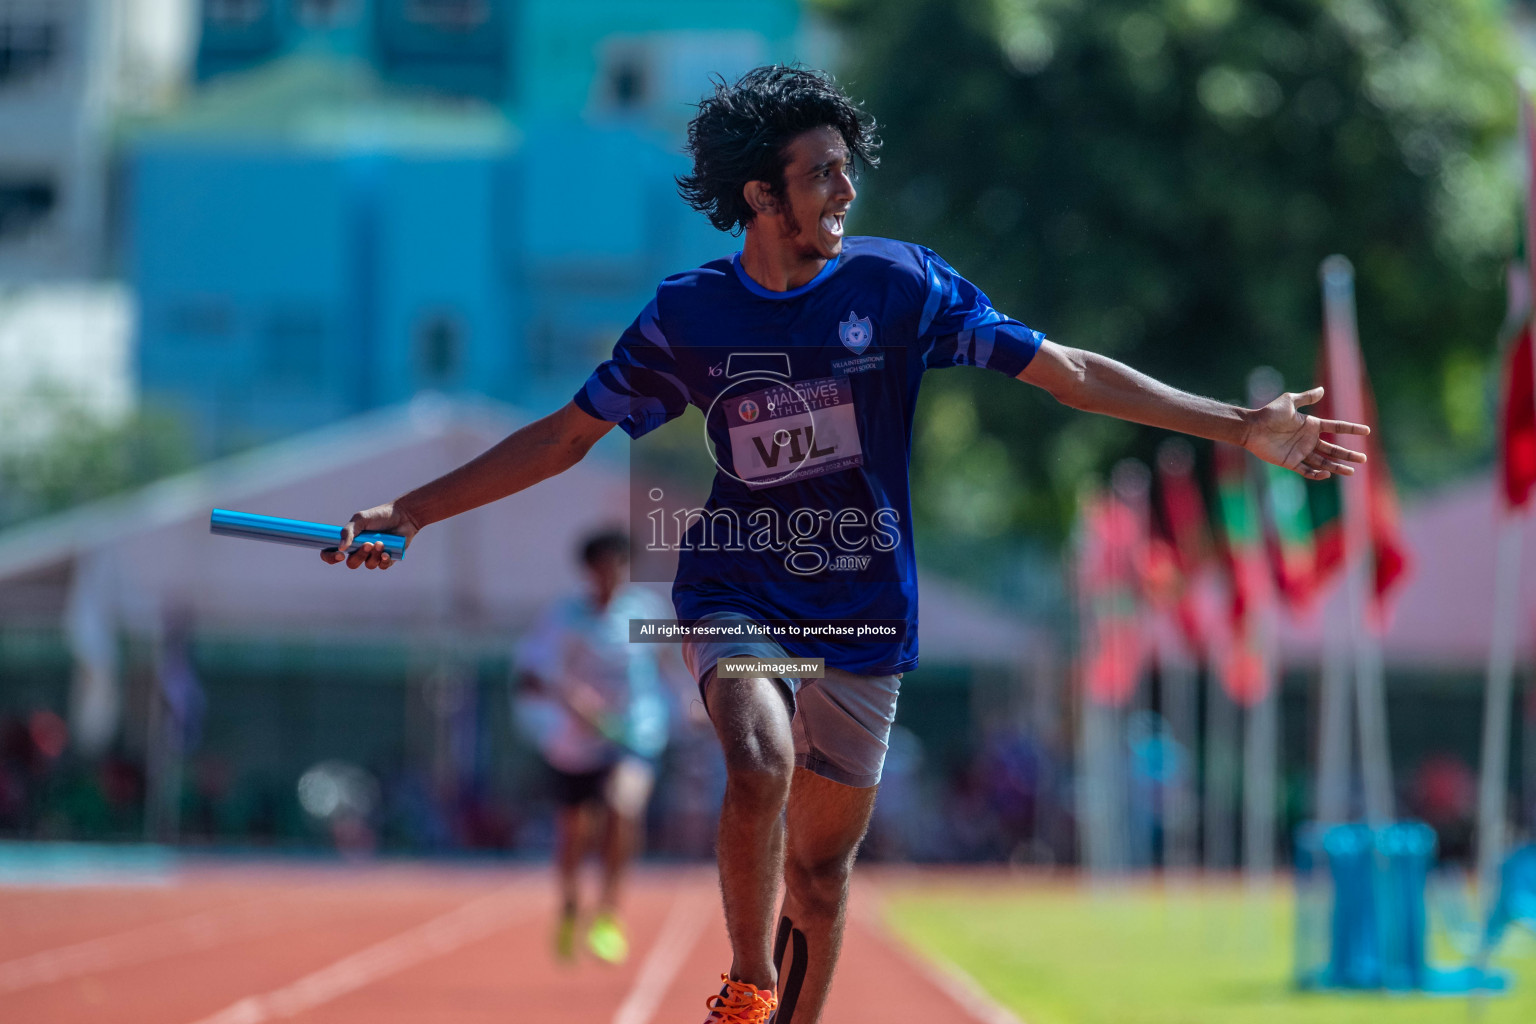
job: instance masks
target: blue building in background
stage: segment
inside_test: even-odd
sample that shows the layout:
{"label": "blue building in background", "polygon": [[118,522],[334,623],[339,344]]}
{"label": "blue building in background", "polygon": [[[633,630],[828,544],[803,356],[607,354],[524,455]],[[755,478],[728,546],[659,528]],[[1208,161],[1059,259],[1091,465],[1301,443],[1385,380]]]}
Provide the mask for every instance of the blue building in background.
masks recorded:
{"label": "blue building in background", "polygon": [[677,199],[673,178],[688,166],[680,151],[686,122],[713,73],[730,77],[756,64],[804,56],[805,29],[795,0],[204,0],[195,92],[174,114],[132,131],[126,153],[128,263],[141,306],[139,376],[145,402],[183,414],[210,455],[327,423],[425,391],[476,392],[538,410],[565,400],[649,298],[659,278],[725,252],[736,245]]}

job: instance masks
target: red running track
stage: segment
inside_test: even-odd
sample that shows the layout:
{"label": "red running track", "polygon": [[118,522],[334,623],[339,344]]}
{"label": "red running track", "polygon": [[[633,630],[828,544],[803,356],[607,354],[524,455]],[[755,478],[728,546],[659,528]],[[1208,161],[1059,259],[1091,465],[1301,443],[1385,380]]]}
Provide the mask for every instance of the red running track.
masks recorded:
{"label": "red running track", "polygon": [[[729,959],[713,872],[706,868],[641,870],[634,877],[625,907],[633,955],[621,968],[588,961],[563,967],[551,955],[554,897],[546,871],[394,866],[300,869],[256,865],[191,868],[161,887],[0,888],[0,1022],[7,1024],[261,1024],[268,1021],[329,1024],[695,1024]],[[1005,1024],[1013,1018],[904,950],[881,926],[875,883],[858,880],[841,965],[824,1024]]]}

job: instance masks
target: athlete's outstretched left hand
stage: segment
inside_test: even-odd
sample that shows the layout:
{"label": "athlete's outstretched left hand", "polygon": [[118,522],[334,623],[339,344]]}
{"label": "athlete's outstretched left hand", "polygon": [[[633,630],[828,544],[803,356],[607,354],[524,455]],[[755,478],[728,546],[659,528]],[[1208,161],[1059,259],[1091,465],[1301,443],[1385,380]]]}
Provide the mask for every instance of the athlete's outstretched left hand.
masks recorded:
{"label": "athlete's outstretched left hand", "polygon": [[1320,386],[1303,393],[1284,393],[1266,406],[1251,413],[1244,447],[1261,459],[1294,471],[1309,479],[1324,480],[1334,474],[1353,475],[1354,465],[1366,462],[1365,454],[1322,440],[1321,433],[1364,435],[1371,433],[1367,425],[1337,420],[1323,420],[1300,411],[1300,407],[1313,404],[1323,397],[1324,389]]}

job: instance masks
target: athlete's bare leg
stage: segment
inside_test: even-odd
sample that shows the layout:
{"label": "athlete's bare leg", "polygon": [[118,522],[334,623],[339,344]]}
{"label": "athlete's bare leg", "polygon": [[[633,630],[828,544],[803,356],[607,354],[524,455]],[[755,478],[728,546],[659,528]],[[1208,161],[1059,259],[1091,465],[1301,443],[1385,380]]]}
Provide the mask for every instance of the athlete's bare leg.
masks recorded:
{"label": "athlete's bare leg", "polygon": [[733,952],[730,977],[764,989],[774,990],[777,980],[772,955],[775,911],[784,855],[784,832],[781,817],[789,794],[794,758],[789,708],[777,681],[765,678],[711,680],[706,688],[709,713],[722,746],[727,770],[727,786],[720,819],[717,851],[726,924]]}
{"label": "athlete's bare leg", "polygon": [[600,913],[613,913],[617,910],[622,888],[638,837],[639,823],[636,818],[611,807],[605,807],[604,815],[606,825],[602,852],[603,862],[603,882],[598,907]]}
{"label": "athlete's bare leg", "polygon": [[858,846],[867,828],[878,787],[856,788],[833,782],[804,769],[795,769],[787,810],[786,894],[775,941],[775,965],[778,970],[780,1002],[776,1024],[817,1024],[833,977],[843,935],[850,875]]}
{"label": "athlete's bare leg", "polygon": [[602,852],[603,862],[603,881],[598,909],[600,913],[616,913],[623,884],[642,837],[643,819],[652,788],[654,775],[650,764],[628,757],[615,765],[605,786],[603,809],[604,833]]}
{"label": "athlete's bare leg", "polygon": [[561,807],[557,815],[556,830],[556,861],[563,915],[573,916],[577,913],[579,894],[579,870],[590,844],[591,822],[585,806]]}

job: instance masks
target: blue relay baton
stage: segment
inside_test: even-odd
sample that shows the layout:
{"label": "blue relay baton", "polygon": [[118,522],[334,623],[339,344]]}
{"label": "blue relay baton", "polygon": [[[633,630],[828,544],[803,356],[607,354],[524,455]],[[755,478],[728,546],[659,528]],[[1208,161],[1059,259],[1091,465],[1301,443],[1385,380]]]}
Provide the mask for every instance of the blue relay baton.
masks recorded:
{"label": "blue relay baton", "polygon": [[[213,534],[323,549],[339,549],[343,527],[334,525],[214,508],[210,520],[210,530]],[[395,560],[403,560],[405,553],[405,538],[399,535],[379,532],[365,532],[354,536],[354,547],[366,543],[378,543]]]}

